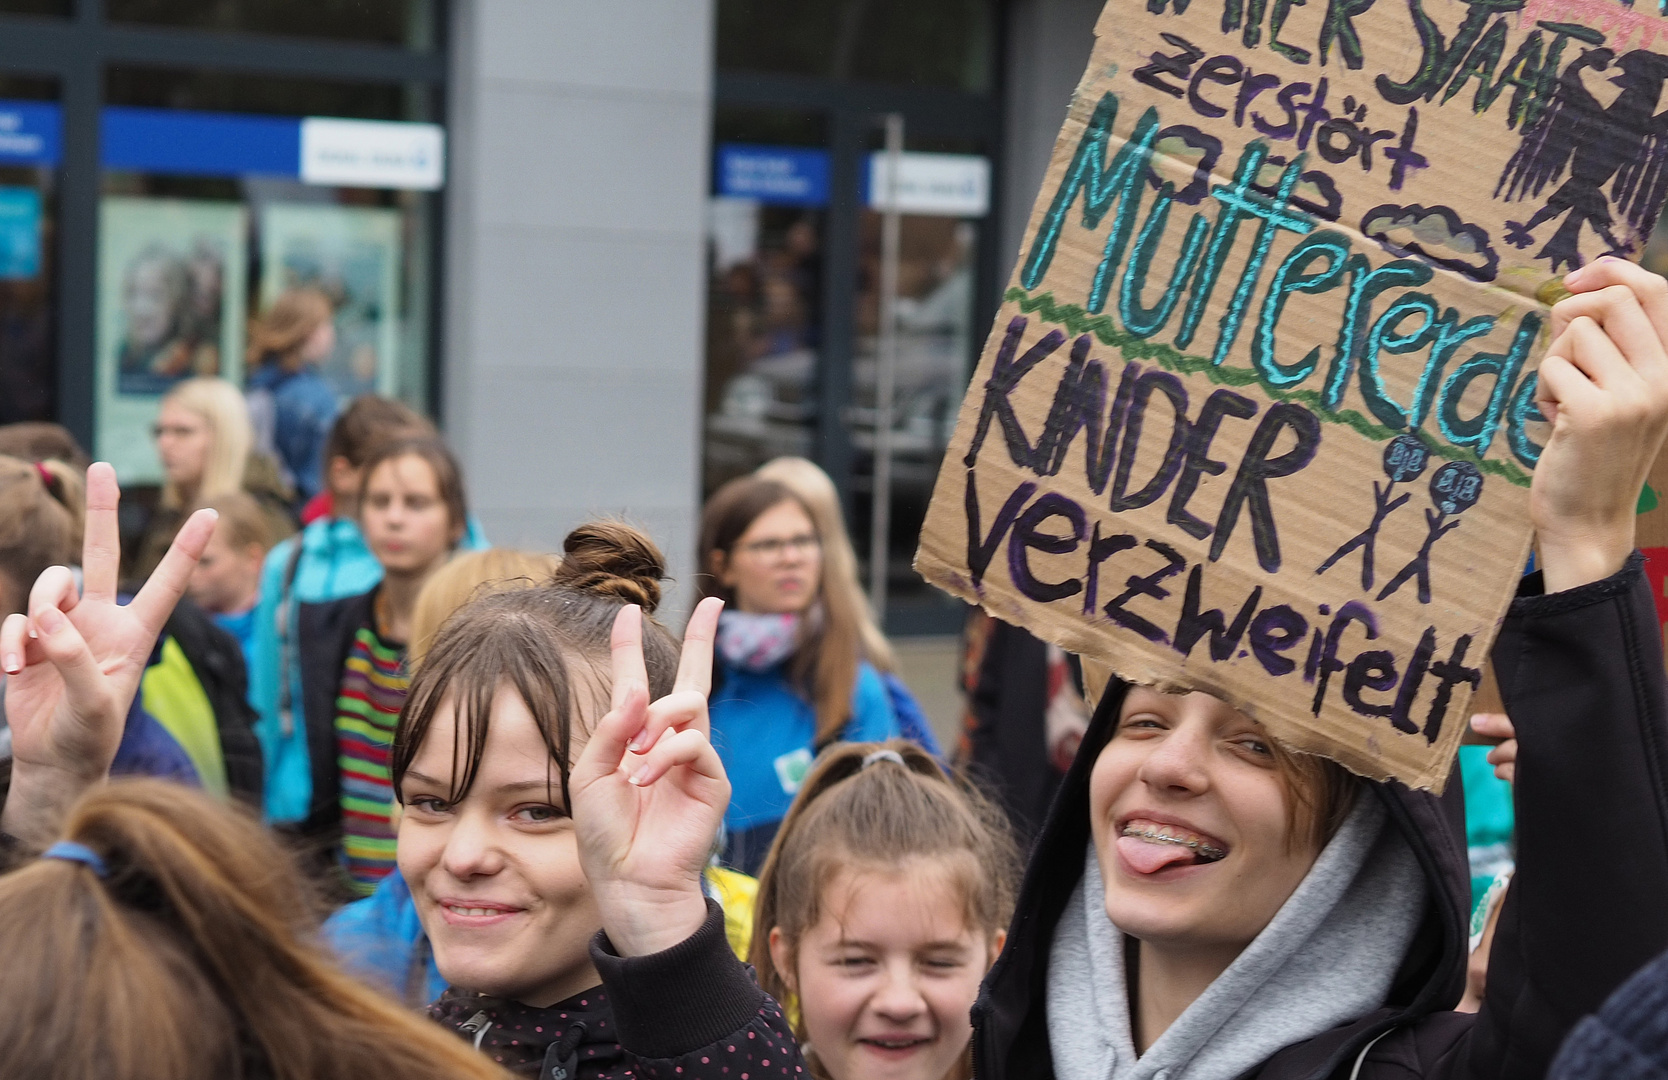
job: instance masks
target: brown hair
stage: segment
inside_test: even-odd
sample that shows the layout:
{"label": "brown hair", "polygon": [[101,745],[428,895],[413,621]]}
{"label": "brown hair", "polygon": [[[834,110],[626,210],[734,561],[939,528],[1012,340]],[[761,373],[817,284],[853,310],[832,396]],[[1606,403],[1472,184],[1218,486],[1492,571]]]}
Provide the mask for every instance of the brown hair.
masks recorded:
{"label": "brown hair", "polygon": [[270,550],[276,542],[269,515],[256,498],[244,492],[234,492],[203,502],[201,506],[214,509],[220,517],[217,529],[225,529],[227,545],[240,550],[250,545],[258,545],[264,552]]}
{"label": "brown hair", "polygon": [[10,456],[33,462],[57,460],[65,463],[84,475],[92,460],[68,429],[58,423],[26,421],[0,425],[0,455]]}
{"label": "brown hair", "polygon": [[362,467],[378,444],[399,437],[437,434],[431,423],[402,402],[375,394],[365,394],[354,398],[334,422],[329,432],[324,449],[325,463],[339,457],[355,468]]}
{"label": "brown hair", "polygon": [[467,527],[468,511],[461,467],[447,445],[437,436],[423,435],[398,438],[384,442],[375,447],[365,462],[360,480],[359,496],[362,515],[364,501],[372,476],[380,465],[407,456],[415,456],[426,462],[432,469],[441,501],[446,505],[451,525],[459,539]]}
{"label": "brown hair", "polygon": [[314,287],[291,288],[278,296],[262,316],[250,325],[246,364],[251,372],[273,357],[287,370],[292,369],[300,348],[319,327],[334,318],[333,306],[325,293]]}
{"label": "brown hair", "polygon": [[786,456],[773,459],[754,471],[756,477],[777,482],[793,491],[809,511],[822,541],[825,604],[832,619],[856,624],[864,657],[880,671],[893,672],[898,667],[892,647],[878,624],[858,577],[858,562],[845,523],[838,491],[828,474],[812,461],[801,457]]}
{"label": "brown hair", "polygon": [[376,1074],[422,1079],[508,1077],[453,1035],[341,972],[311,940],[316,924],[293,859],[242,808],[158,780],[119,780],[93,790],[69,812],[66,837],[89,848],[108,868],[104,878],[81,862],[44,858],[0,878],[0,955],[6,956],[7,978],[0,982],[0,1033],[8,1075],[61,1077],[70,1080],[191,1080],[259,1076],[283,1080],[345,1080]]}
{"label": "brown hair", "polygon": [[52,565],[71,565],[79,562],[84,512],[84,478],[69,465],[56,461],[36,463],[0,456],[0,580],[8,597],[16,591],[18,599],[25,597],[42,571]]}
{"label": "brown hair", "polygon": [[1329,759],[1288,749],[1272,739],[1269,743],[1277,773],[1283,781],[1289,796],[1287,810],[1288,848],[1302,841],[1311,844],[1317,852],[1327,844],[1352,810],[1360,788],[1360,782],[1342,766]]}
{"label": "brown hair", "polygon": [[614,618],[625,604],[639,604],[645,613],[643,647],[652,698],[670,693],[679,661],[679,642],[651,615],[659,603],[665,560],[652,542],[636,529],[614,522],[594,522],[572,531],[564,542],[564,556],[547,587],[500,592],[470,601],[444,622],[414,676],[396,728],[389,768],[396,796],[403,801],[402,782],[444,701],[451,700],[457,719],[453,744],[454,778],[448,801],[460,801],[472,786],[488,736],[492,701],[500,685],[513,686],[537,722],[557,771],[563,806],[567,805],[574,722],[584,716],[600,717],[610,689],[610,645]]}
{"label": "brown hair", "polygon": [[560,561],[555,555],[529,553],[508,549],[495,548],[459,554],[433,573],[423,585],[416,599],[411,619],[410,643],[406,660],[408,670],[416,671],[435,636],[448,617],[472,599],[494,593],[546,584],[552,580]]}
{"label": "brown hair", "polygon": [[[777,834],[760,875],[749,960],[756,968],[761,986],[781,1002],[791,997],[790,977],[776,968],[768,945],[772,928],[780,928],[793,956],[799,941],[821,919],[823,894],[839,873],[856,868],[912,866],[927,858],[951,859],[960,882],[965,924],[989,936],[1006,927],[1013,910],[1021,859],[1006,816],[973,787],[950,778],[932,757],[911,741],[893,740],[888,742],[843,744],[825,751],[804,781]],[[796,1037],[805,1040],[801,1021],[796,1022]]]}
{"label": "brown hair", "polygon": [[[815,744],[820,747],[835,741],[851,716],[851,699],[859,670],[859,628],[850,606],[830,597],[829,574],[825,559],[817,592],[824,616],[819,626],[809,627],[790,662],[791,678],[813,705],[816,716]],[[713,494],[703,509],[699,553],[705,571],[698,579],[703,596],[718,596],[729,604],[735,598],[710,569],[716,559],[733,559],[735,544],[760,515],[787,501],[801,507],[816,528],[817,517],[792,489],[776,481],[747,476],[730,481]]]}

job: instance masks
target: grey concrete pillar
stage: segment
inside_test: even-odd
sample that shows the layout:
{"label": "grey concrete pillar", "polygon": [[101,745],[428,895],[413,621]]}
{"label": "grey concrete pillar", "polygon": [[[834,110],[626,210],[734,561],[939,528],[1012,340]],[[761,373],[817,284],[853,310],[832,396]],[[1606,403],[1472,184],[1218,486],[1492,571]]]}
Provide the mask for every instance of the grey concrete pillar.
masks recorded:
{"label": "grey concrete pillar", "polygon": [[689,591],[697,514],[705,283],[704,229],[713,62],[713,0],[458,0],[453,6],[450,159],[445,238],[445,359],[441,376],[443,421],[466,466],[473,505],[495,544],[556,551],[567,530],[593,516],[619,516],[646,529],[666,551],[678,581],[676,608]]}

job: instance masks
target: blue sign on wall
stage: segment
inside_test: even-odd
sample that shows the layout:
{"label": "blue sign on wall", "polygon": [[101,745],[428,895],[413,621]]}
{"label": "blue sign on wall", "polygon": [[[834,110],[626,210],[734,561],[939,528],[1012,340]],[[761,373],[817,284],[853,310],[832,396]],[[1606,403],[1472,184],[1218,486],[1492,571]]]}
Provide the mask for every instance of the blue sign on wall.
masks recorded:
{"label": "blue sign on wall", "polygon": [[108,106],[101,113],[101,160],[105,168],[206,176],[238,176],[248,174],[299,176],[301,120],[297,118]]}
{"label": "blue sign on wall", "polygon": [[61,109],[56,103],[0,99],[0,164],[56,166],[60,158],[61,136]]}
{"label": "blue sign on wall", "polygon": [[789,147],[728,143],[718,146],[716,188],[720,196],[755,199],[766,204],[812,207],[826,206],[829,200],[830,178],[830,159],[827,151]]}
{"label": "blue sign on wall", "polygon": [[42,207],[41,196],[37,189],[28,187],[0,187],[0,280],[32,279],[40,274]]}

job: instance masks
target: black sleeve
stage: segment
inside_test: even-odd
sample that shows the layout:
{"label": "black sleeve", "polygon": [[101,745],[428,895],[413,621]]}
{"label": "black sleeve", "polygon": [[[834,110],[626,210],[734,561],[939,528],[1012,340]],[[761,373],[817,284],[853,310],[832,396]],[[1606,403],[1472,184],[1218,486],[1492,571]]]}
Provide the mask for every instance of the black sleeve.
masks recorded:
{"label": "black sleeve", "polygon": [[1501,911],[1490,959],[1486,995],[1467,1054],[1467,1074],[1480,1080],[1543,1076],[1567,1033],[1633,972],[1668,947],[1668,713],[1661,630],[1641,558],[1636,552],[1621,572],[1605,580],[1553,595],[1539,595],[1538,575],[1528,580],[1510,609],[1494,652],[1498,680],[1519,740],[1515,793],[1518,853],[1517,870]]}
{"label": "black sleeve", "polygon": [[726,940],[722,908],[709,898],[707,919],[693,936],[672,948],[646,956],[625,959],[617,955],[604,933],[598,933],[591,943],[591,955],[612,1005],[620,1045],[633,1060],[636,1077],[672,1080],[732,1080],[745,1072],[755,1077],[804,1075],[798,1045],[780,1006],[759,987],[750,970],[737,959]]}

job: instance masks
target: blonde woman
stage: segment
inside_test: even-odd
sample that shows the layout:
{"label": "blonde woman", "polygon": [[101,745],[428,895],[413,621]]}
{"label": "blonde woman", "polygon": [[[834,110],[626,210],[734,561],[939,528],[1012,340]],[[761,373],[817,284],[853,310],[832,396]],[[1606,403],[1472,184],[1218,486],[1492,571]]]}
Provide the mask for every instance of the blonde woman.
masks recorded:
{"label": "blonde woman", "polygon": [[942,760],[943,754],[924,712],[899,676],[895,653],[877,622],[859,580],[857,557],[845,526],[838,490],[827,473],[813,462],[802,457],[784,456],[767,462],[755,471],[754,476],[781,484],[794,493],[810,512],[822,541],[825,600],[832,617],[856,624],[862,655],[882,678],[898,720],[900,733]]}
{"label": "blonde woman", "polygon": [[287,510],[287,495],[267,458],[251,453],[253,439],[248,411],[241,393],[232,383],[218,377],[198,377],[181,382],[163,398],[153,433],[165,476],[159,503],[144,531],[127,577],[142,582],[154,570],[190,509],[243,490],[261,501],[276,537],[288,535],[294,527]]}

